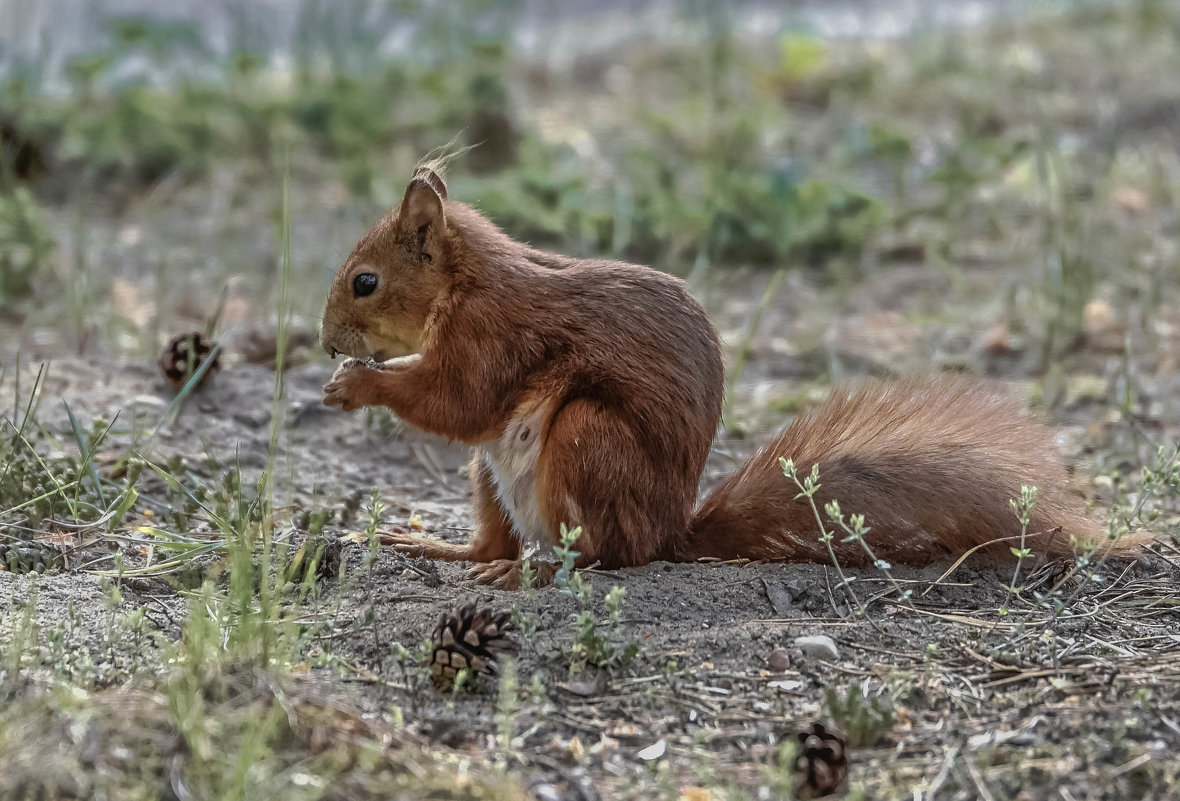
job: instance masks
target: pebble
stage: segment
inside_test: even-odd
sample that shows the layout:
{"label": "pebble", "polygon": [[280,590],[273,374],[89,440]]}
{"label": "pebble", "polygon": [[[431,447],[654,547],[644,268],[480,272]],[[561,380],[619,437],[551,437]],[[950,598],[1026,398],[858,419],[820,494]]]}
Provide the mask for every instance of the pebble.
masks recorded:
{"label": "pebble", "polygon": [[769,654],[768,661],[768,665],[770,669],[776,672],[783,672],[790,668],[790,661],[789,652],[784,648],[780,647],[775,649]]}
{"label": "pebble", "polygon": [[838,659],[839,653],[835,642],[829,637],[825,635],[799,636],[794,641],[794,645],[800,649],[805,656],[830,661]]}
{"label": "pebble", "polygon": [[[232,415],[234,420],[245,426],[253,428],[261,428],[269,424],[271,416],[269,411],[263,410],[253,411],[239,412]],[[220,410],[217,406],[209,411],[215,413]]]}

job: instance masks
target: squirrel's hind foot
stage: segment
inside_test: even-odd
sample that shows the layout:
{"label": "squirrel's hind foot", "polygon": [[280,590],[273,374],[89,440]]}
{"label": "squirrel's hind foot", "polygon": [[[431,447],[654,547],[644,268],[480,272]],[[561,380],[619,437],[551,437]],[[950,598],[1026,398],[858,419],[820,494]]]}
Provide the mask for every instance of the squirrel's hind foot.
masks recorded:
{"label": "squirrel's hind foot", "polygon": [[398,552],[407,556],[448,561],[468,561],[472,559],[471,549],[470,545],[460,545],[432,540],[425,537],[400,532],[386,531],[378,531],[378,536],[381,544],[392,548]]}
{"label": "squirrel's hind foot", "polygon": [[[467,570],[466,576],[478,583],[489,585],[497,589],[510,590],[520,589],[522,585],[522,568],[523,564],[522,560],[499,559],[492,562],[477,564]],[[542,587],[552,584],[557,567],[550,562],[532,563],[531,587]]]}

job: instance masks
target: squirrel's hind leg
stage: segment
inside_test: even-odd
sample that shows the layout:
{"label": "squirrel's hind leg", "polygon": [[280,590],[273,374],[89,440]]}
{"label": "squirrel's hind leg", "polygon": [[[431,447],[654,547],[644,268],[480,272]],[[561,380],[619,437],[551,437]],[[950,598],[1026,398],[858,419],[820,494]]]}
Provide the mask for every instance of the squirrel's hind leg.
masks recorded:
{"label": "squirrel's hind leg", "polygon": [[471,544],[461,545],[436,541],[426,537],[401,532],[379,531],[378,536],[381,544],[392,548],[403,555],[414,557],[422,557],[434,560],[453,561],[468,561],[472,559],[471,554]]}
{"label": "squirrel's hind leg", "polygon": [[475,520],[475,531],[470,542],[464,545],[440,542],[425,537],[397,532],[380,532],[381,543],[409,556],[448,561],[468,561],[484,563],[518,559],[521,554],[520,542],[513,532],[510,521],[496,498],[494,481],[491,471],[481,453],[477,451],[473,457],[470,469]]}
{"label": "squirrel's hind leg", "polygon": [[470,561],[487,562],[519,559],[522,553],[520,540],[513,530],[510,519],[497,498],[494,475],[483,453],[476,449],[470,465],[475,523],[475,531],[470,546]]}
{"label": "squirrel's hind leg", "polygon": [[556,534],[562,524],[583,529],[573,548],[580,554],[575,565],[582,569],[596,564],[606,570],[644,565],[656,560],[674,539],[687,529],[688,516],[696,487],[697,475],[687,476],[675,466],[680,463],[676,456],[654,455],[628,419],[597,402],[578,400],[569,403],[556,415],[538,465],[538,491],[549,528]]}

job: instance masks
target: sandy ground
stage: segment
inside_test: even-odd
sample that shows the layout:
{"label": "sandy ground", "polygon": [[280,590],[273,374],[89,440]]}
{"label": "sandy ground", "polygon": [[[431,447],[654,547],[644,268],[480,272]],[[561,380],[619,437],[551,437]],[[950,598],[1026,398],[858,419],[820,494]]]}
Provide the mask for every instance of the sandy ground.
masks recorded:
{"label": "sandy ground", "polygon": [[[343,548],[346,581],[324,581],[305,614],[324,625],[307,647],[302,680],[375,715],[400,707],[410,727],[447,748],[478,754],[491,747],[496,727],[492,695],[441,695],[391,655],[391,644],[413,648],[428,636],[441,611],[470,597],[524,614],[537,629],[521,642],[522,685],[540,679],[538,694],[516,719],[527,775],[572,797],[611,797],[670,775],[682,787],[717,773],[742,786],[757,778],[778,740],[820,716],[825,689],[850,687],[890,699],[896,718],[875,744],[852,751],[854,781],[928,781],[963,749],[1035,755],[1084,760],[1096,732],[1119,730],[1103,757],[1067,773],[1067,786],[1083,787],[1097,774],[1117,783],[1119,766],[1141,754],[1175,772],[1180,651],[1177,571],[1162,558],[1098,566],[1103,582],[1070,583],[1072,620],[1025,614],[1018,628],[998,614],[1011,569],[968,564],[938,582],[946,566],[895,574],[916,591],[912,604],[888,600],[874,604],[867,618],[853,618],[827,565],[656,565],[590,576],[599,602],[612,584],[627,588],[623,620],[609,635],[620,646],[637,639],[639,654],[631,667],[606,676],[569,675],[568,662],[572,601],[552,588],[527,595],[488,590],[464,578],[462,566],[405,559],[385,550],[366,566],[367,546],[351,543]],[[284,515],[325,505],[337,509],[326,533],[345,538],[365,524],[346,508],[377,489],[386,505],[385,526],[414,525],[446,539],[463,540],[470,527],[469,494],[462,473],[467,449],[405,429],[385,416],[341,413],[319,405],[320,389],[333,367],[321,358],[287,373],[275,484]],[[224,466],[238,464],[253,479],[267,463],[274,372],[243,363],[220,372],[153,441],[144,439],[168,406],[170,391],[149,360],[110,362],[64,358],[51,363],[41,403],[41,422],[60,436],[68,432],[64,400],[80,420],[120,415],[106,446],[114,453],[132,443],[160,464],[179,454],[195,482],[215,485]],[[753,433],[724,431],[703,481],[710,484],[786,416],[773,400],[815,393],[834,357],[851,374],[902,372],[940,349],[957,358],[974,359],[973,338],[965,332],[908,327],[896,317],[869,309],[847,315],[817,351],[785,345],[781,334],[813,325],[817,306],[805,281],[784,294],[758,336],[730,418],[752,420]],[[122,663],[153,662],[153,648],[129,656],[112,636],[113,613],[95,575],[64,570],[37,580],[0,571],[0,607],[7,615],[33,596],[43,631],[77,617],[70,629],[72,648],[88,652],[115,677]],[[1096,472],[1095,431],[1107,430],[1103,453],[1117,453],[1119,440],[1100,390],[1065,405],[1062,443],[1084,482]],[[161,636],[175,639],[186,616],[183,581],[136,577],[123,585],[123,610],[142,606]],[[1148,426],[1166,436],[1177,431],[1175,380],[1165,374],[1148,385],[1158,402]],[[718,288],[708,295],[731,344],[751,302]],[[1030,379],[1017,359],[983,368],[1006,374],[1014,392]],[[1136,682],[1149,682],[1156,703],[1151,714],[1133,714]],[[889,590],[882,574],[854,573],[863,598]],[[837,654],[808,653],[797,642],[806,635],[831,636]],[[83,552],[90,568],[110,566],[111,547],[100,543]],[[991,785],[1038,787],[1029,775],[1013,769]],[[1034,588],[1047,572],[1035,564],[1025,572]],[[1091,353],[1080,361],[1102,370],[1103,356]],[[1036,797],[1053,797],[1049,771]],[[303,533],[284,525],[282,536],[297,544]],[[905,272],[893,276],[890,287],[903,292]],[[767,661],[782,648],[789,663]],[[1101,481],[1090,492],[1101,501]]]}

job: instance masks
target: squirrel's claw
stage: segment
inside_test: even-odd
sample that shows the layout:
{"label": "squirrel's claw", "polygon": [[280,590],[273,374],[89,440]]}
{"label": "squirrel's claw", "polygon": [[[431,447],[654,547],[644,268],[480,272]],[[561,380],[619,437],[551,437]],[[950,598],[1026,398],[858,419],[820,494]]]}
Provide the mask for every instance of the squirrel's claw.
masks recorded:
{"label": "squirrel's claw", "polygon": [[350,358],[337,367],[328,383],[323,388],[324,394],[323,403],[328,406],[340,406],[343,411],[352,411],[369,404],[364,400],[365,391],[371,388],[369,380],[362,373],[369,369],[361,360]]}
{"label": "squirrel's claw", "polygon": [[478,583],[489,585],[497,589],[510,590],[519,589],[521,585],[520,570],[521,564],[514,560],[501,559],[487,563],[477,564],[467,570],[466,577]]}
{"label": "squirrel's claw", "polygon": [[[522,562],[518,560],[501,559],[486,563],[477,564],[467,570],[466,577],[479,583],[489,585],[497,589],[510,590],[520,589],[522,583],[521,576]],[[543,562],[532,564],[533,579],[531,583],[532,587],[543,587],[552,583],[555,571],[555,565]]]}

